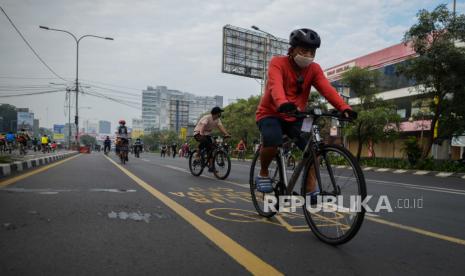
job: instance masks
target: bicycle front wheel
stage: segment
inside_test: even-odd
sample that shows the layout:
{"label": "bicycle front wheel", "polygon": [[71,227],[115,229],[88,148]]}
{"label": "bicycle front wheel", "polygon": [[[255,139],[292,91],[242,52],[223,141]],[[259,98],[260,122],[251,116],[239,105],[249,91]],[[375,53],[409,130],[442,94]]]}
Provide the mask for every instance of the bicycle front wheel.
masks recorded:
{"label": "bicycle front wheel", "polygon": [[261,167],[260,160],[259,151],[257,151],[252,161],[251,166],[249,178],[251,197],[255,208],[259,215],[269,218],[274,216],[277,213],[269,208],[265,208],[265,204],[266,196],[274,197],[276,204],[273,205],[276,211],[279,207],[278,202],[278,196],[283,192],[281,188],[281,175],[280,171],[282,171],[281,164],[277,157],[272,161],[268,169],[270,178],[271,178],[274,191],[274,193],[263,193],[257,190],[257,187],[255,182],[255,178],[259,175]]}
{"label": "bicycle front wheel", "polygon": [[190,154],[189,159],[189,168],[192,175],[196,176],[200,176],[202,173],[204,168],[203,163],[203,159],[200,154],[198,150],[195,150]]}
{"label": "bicycle front wheel", "polygon": [[[311,162],[305,170],[302,185],[302,193],[304,196],[311,192],[307,187],[307,183],[313,183],[318,184],[320,195],[316,203],[311,201],[309,196],[306,197],[304,209],[304,213],[306,220],[315,236],[322,241],[329,244],[336,245],[345,243],[351,240],[358,232],[362,224],[366,212],[362,205],[359,209],[352,205],[351,202],[360,202],[364,200],[367,194],[365,180],[363,173],[360,167],[352,154],[346,149],[340,146],[334,145],[325,145],[318,154],[317,163],[317,167]],[[317,181],[316,172],[320,173],[320,182]]]}
{"label": "bicycle front wheel", "polygon": [[217,150],[214,154],[213,163],[214,173],[215,177],[221,180],[222,180],[226,179],[229,175],[231,168],[231,163],[229,155],[224,151],[222,150]]}

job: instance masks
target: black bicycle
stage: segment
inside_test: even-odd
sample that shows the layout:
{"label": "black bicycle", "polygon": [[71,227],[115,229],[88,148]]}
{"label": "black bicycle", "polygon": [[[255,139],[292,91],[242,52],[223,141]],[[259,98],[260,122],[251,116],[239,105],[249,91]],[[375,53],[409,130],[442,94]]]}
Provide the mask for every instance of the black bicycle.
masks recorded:
{"label": "black bicycle", "polygon": [[192,175],[197,176],[201,175],[205,167],[208,167],[209,163],[209,160],[212,160],[212,167],[213,173],[215,177],[221,180],[226,179],[229,175],[231,168],[231,162],[230,157],[228,152],[224,149],[223,144],[224,139],[220,137],[213,137],[212,146],[213,144],[213,149],[209,151],[206,149],[202,149],[199,153],[198,149],[192,151],[189,156],[189,168]]}
{"label": "black bicycle", "polygon": [[[260,169],[259,154],[260,148],[256,153],[251,165],[250,176],[250,189],[253,203],[257,211],[263,217],[273,217],[279,209],[279,196],[298,196],[306,202],[303,206],[303,212],[309,226],[318,239],[328,244],[337,245],[347,242],[353,238],[360,228],[364,219],[365,208],[352,208],[350,200],[351,197],[363,201],[367,194],[365,180],[362,170],[353,155],[344,147],[337,145],[327,145],[321,140],[318,122],[323,117],[335,118],[343,121],[348,119],[341,119],[341,114],[332,112],[323,112],[319,109],[315,109],[309,112],[299,113],[293,116],[305,119],[301,132],[308,132],[310,137],[303,153],[302,158],[291,175],[288,175],[283,147],[278,147],[278,154],[270,165],[269,170],[273,185],[274,193],[265,194],[258,191],[255,182],[255,178],[258,174]],[[309,192],[314,192],[307,189],[307,180],[312,177],[319,190],[318,202],[312,202],[311,197],[307,196]],[[343,201],[331,202],[324,201],[330,197],[339,199],[338,196],[342,196]],[[300,178],[301,184],[300,192],[294,190],[295,185]],[[264,207],[270,207],[270,203],[274,205],[274,209]]]}

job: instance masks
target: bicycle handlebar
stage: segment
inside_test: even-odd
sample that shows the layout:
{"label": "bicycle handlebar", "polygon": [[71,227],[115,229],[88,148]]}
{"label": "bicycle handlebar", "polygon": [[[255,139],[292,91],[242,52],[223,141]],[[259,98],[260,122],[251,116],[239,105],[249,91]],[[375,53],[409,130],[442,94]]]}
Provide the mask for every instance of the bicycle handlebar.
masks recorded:
{"label": "bicycle handlebar", "polygon": [[350,122],[353,121],[353,118],[346,118],[344,114],[336,110],[326,111],[324,111],[318,108],[313,108],[312,110],[306,111],[300,112],[302,111],[298,111],[294,113],[282,113],[289,116],[297,118],[307,118],[312,117],[316,118],[325,117],[335,118],[339,120],[340,121],[346,121]]}

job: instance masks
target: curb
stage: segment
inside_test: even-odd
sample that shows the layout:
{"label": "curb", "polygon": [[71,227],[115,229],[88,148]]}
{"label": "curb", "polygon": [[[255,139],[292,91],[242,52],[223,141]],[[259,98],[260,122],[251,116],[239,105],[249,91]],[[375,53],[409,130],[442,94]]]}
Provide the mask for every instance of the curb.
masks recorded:
{"label": "curb", "polygon": [[444,178],[452,177],[465,179],[465,173],[446,172],[442,171],[437,171],[415,170],[399,169],[389,168],[367,167],[362,167],[362,171],[384,172],[389,172],[397,174],[410,174],[424,176],[433,176],[437,177]]}
{"label": "curb", "polygon": [[[437,171],[417,170],[401,169],[389,168],[373,167],[367,166],[369,167],[361,167],[362,171],[383,172],[388,172],[398,174],[410,174],[422,176],[433,176],[441,178],[445,178],[452,177],[458,178],[465,179],[465,173],[446,172],[442,171]],[[338,169],[345,168],[347,167],[345,166],[337,166]],[[242,161],[235,158],[231,158],[231,160],[238,161]],[[250,161],[252,160],[246,159],[246,161]]]}
{"label": "curb", "polygon": [[0,177],[5,177],[17,172],[21,172],[30,169],[42,166],[56,161],[61,160],[74,155],[78,154],[78,152],[68,152],[64,153],[61,153],[43,157],[37,158],[21,161],[16,161],[12,163],[6,164],[0,164]]}

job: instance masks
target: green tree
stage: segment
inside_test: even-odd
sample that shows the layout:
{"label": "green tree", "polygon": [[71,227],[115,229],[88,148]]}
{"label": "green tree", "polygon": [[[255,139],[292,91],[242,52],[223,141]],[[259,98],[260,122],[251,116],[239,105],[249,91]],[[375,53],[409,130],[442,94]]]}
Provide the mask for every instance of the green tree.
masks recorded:
{"label": "green tree", "polygon": [[8,104],[1,104],[0,107],[0,114],[1,120],[0,118],[0,123],[4,123],[0,126],[0,131],[4,132],[13,131],[11,132],[16,132],[17,124],[17,111],[15,106]]}
{"label": "green tree", "polygon": [[92,136],[88,135],[83,135],[79,137],[80,139],[80,144],[87,146],[95,145],[97,142],[96,138]]}
{"label": "green tree", "polygon": [[236,102],[225,107],[225,111],[222,115],[221,119],[223,124],[232,137],[230,143],[231,145],[235,145],[242,139],[246,139],[247,141],[248,148],[250,151],[253,140],[259,138],[259,131],[255,119],[255,114],[260,100],[260,96],[252,96],[247,99],[241,99]]}
{"label": "green tree", "polygon": [[[438,137],[445,138],[462,134],[465,129],[465,110],[464,106],[465,102],[465,48],[456,46],[458,41],[465,41],[465,15],[456,16],[444,5],[440,5],[430,12],[423,9],[419,11],[417,15],[418,21],[404,35],[404,43],[411,44],[418,56],[412,59],[400,68],[402,73],[416,82],[415,88],[422,97],[431,99],[431,130],[435,129],[436,123],[438,127]],[[435,137],[434,131],[430,131],[422,153],[423,158],[428,155]]]}
{"label": "green tree", "polygon": [[155,150],[159,148],[161,144],[171,145],[172,143],[176,143],[179,145],[183,142],[179,138],[176,132],[175,131],[167,130],[157,131],[159,130],[155,131],[154,131],[149,134],[145,135],[142,136],[141,139],[145,145],[149,147],[151,150]]}
{"label": "green tree", "polygon": [[355,92],[360,101],[353,109],[358,112],[358,117],[353,124],[349,124],[346,129],[346,133],[349,137],[356,138],[358,142],[356,157],[360,160],[362,149],[364,145],[368,146],[370,143],[375,144],[384,141],[393,141],[397,135],[400,117],[397,113],[395,106],[384,101],[376,97],[378,90],[376,84],[379,72],[364,68],[354,67],[343,74],[342,82]]}

